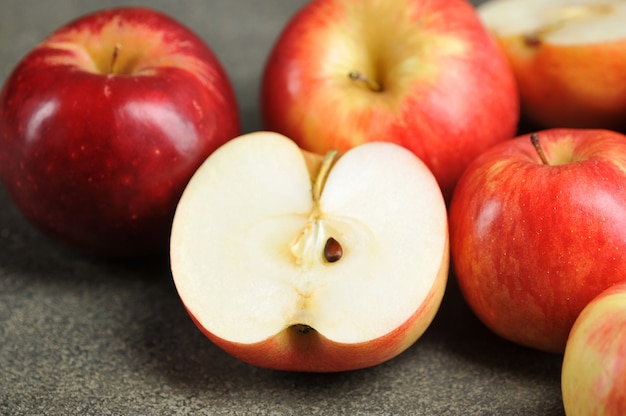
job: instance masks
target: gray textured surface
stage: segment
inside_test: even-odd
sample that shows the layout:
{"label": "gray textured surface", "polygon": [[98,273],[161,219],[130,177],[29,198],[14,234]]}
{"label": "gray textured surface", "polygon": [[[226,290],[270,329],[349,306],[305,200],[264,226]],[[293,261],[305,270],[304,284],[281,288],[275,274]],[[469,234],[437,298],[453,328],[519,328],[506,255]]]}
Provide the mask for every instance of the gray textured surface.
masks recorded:
{"label": "gray textured surface", "polygon": [[[559,385],[561,357],[525,349],[499,339],[484,328],[467,308],[452,281],[435,322],[418,342],[398,358],[371,369],[341,374],[298,374],[261,370],[236,361],[211,344],[194,326],[177,298],[166,260],[145,262],[109,262],[83,257],[44,238],[23,220],[0,186],[0,415],[166,415],[179,414],[368,415],[385,414],[462,415],[563,415]],[[164,0],[137,2],[159,8],[185,23],[210,43],[231,76],[238,95],[246,132],[259,128],[257,94],[262,65],[274,39],[290,15],[303,1]],[[17,61],[48,33],[84,12],[125,2],[69,0],[50,1],[26,0],[3,0],[0,4],[0,82],[4,80]]]}

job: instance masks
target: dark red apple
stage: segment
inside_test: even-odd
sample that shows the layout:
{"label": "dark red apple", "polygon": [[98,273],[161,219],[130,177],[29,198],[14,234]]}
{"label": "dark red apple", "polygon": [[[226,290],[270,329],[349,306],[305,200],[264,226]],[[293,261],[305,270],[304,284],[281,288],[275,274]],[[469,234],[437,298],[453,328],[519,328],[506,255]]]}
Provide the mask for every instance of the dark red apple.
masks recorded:
{"label": "dark red apple", "polygon": [[99,11],[69,23],[52,34],[22,59],[6,81],[0,96],[0,176],[7,191],[26,218],[50,236],[86,252],[107,256],[135,256],[167,250],[171,222],[178,199],[192,174],[214,149],[240,133],[238,109],[231,83],[219,60],[203,40],[183,25],[165,14],[146,8],[118,8]]}

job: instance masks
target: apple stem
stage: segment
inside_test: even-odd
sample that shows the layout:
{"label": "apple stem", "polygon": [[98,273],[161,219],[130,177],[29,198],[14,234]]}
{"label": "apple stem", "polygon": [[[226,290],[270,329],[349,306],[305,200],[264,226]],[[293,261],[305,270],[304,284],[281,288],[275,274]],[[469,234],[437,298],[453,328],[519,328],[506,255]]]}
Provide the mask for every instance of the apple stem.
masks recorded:
{"label": "apple stem", "polygon": [[320,169],[315,179],[313,186],[313,199],[315,203],[319,202],[326,180],[331,168],[336,160],[338,156],[338,150],[332,150],[327,152],[321,164]]}
{"label": "apple stem", "polygon": [[113,50],[110,65],[110,73],[115,75],[116,71],[116,65],[118,61],[120,50],[122,46],[121,44],[117,43],[116,43]]}
{"label": "apple stem", "polygon": [[542,147],[541,146],[539,135],[538,133],[533,133],[530,135],[530,139],[532,144],[544,165],[550,165],[550,164]]}
{"label": "apple stem", "polygon": [[376,92],[382,92],[383,90],[382,86],[376,81],[367,77],[367,76],[357,71],[351,71],[348,75],[350,79],[357,82],[364,83],[371,91]]}

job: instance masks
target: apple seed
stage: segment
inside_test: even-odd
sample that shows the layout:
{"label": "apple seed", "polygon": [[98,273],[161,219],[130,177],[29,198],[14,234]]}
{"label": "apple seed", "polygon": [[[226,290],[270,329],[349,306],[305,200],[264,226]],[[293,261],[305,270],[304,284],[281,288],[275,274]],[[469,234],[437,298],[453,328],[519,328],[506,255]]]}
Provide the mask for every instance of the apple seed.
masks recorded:
{"label": "apple seed", "polygon": [[333,237],[329,237],[325,244],[324,251],[324,257],[327,262],[332,263],[336,262],[336,261],[340,260],[343,255],[343,249],[339,242]]}

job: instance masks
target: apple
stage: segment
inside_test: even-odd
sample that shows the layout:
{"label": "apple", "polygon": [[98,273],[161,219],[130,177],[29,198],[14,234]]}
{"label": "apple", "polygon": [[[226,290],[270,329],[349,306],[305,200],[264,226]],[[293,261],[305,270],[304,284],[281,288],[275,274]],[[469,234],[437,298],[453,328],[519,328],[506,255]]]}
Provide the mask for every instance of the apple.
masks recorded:
{"label": "apple", "polygon": [[478,6],[479,15],[498,41],[512,68],[517,80],[523,117],[541,128],[569,127],[574,128],[600,128],[624,131],[626,127],[626,83],[623,78],[626,70],[626,3],[616,0],[584,0],[574,2],[570,0],[490,0]]}
{"label": "apple", "polygon": [[513,74],[495,41],[482,25],[473,6],[465,0],[432,1],[418,0],[378,1],[314,0],[302,8],[288,23],[279,36],[265,64],[260,95],[263,125],[265,129],[279,132],[295,140],[303,149],[322,154],[332,149],[344,151],[358,144],[373,141],[389,141],[406,147],[422,159],[435,175],[447,200],[462,170],[473,158],[492,145],[515,136],[519,114],[519,99]]}
{"label": "apple", "polygon": [[423,162],[405,148],[388,142],[366,143],[342,153],[330,151],[324,157],[301,150],[293,141],[278,133],[261,131],[240,136],[217,149],[192,177],[178,205],[172,226],[170,255],[173,278],[180,298],[194,321],[206,336],[225,351],[245,362],[261,367],[283,370],[319,372],[345,371],[372,366],[393,358],[414,343],[428,327],[437,312],[445,290],[449,265],[449,253],[446,205],[435,178]]}
{"label": "apple", "polygon": [[449,214],[452,263],[460,289],[471,308],[487,327],[508,340],[544,351],[563,353],[570,328],[584,307],[603,290],[619,281],[626,280],[626,144],[626,136],[613,131],[585,129],[549,129],[519,137],[492,147],[472,162],[460,179],[451,202]]}
{"label": "apple", "polygon": [[169,16],[148,8],[115,8],[98,11],[75,20],[54,32],[22,59],[7,79],[0,95],[0,176],[6,190],[25,217],[49,236],[87,253],[105,256],[134,256],[162,252],[167,253],[171,223],[176,205],[185,185],[197,168],[213,150],[240,133],[237,103],[228,77],[217,58],[203,40]]}
{"label": "apple", "polygon": [[626,283],[621,283],[604,290],[586,306],[574,323],[567,342],[563,359],[561,379],[563,402],[567,415],[610,415],[621,416],[626,414]]}

